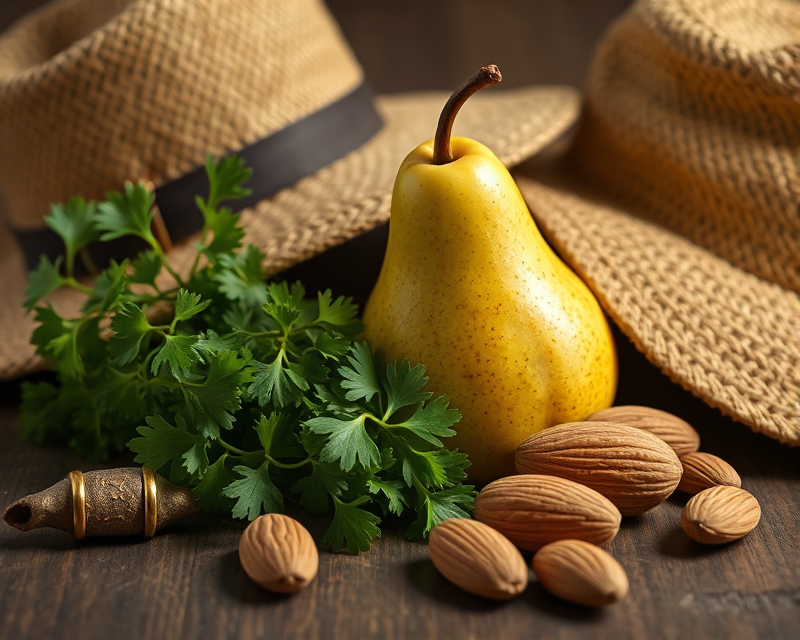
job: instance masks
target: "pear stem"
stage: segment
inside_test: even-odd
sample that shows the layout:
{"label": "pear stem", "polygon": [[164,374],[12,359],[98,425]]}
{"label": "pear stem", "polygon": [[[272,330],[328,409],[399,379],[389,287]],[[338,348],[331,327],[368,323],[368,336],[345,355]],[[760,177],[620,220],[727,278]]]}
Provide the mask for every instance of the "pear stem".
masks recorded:
{"label": "pear stem", "polygon": [[450,142],[452,127],[456,116],[461,107],[472,94],[485,87],[499,83],[503,79],[499,69],[496,65],[488,65],[483,67],[460,86],[450,97],[444,106],[439,119],[434,142],[433,163],[437,165],[447,164],[454,160],[452,153]]}

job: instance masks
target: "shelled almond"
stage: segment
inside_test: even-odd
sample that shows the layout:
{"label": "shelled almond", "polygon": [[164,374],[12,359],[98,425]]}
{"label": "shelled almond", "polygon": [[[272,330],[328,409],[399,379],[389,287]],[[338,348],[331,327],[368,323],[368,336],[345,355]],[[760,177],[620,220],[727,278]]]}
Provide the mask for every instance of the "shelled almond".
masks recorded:
{"label": "shelled almond", "polygon": [[522,555],[508,539],[496,530],[478,521],[464,518],[451,518],[435,526],[429,534],[429,549],[432,562],[446,578],[461,588],[476,595],[497,600],[507,600],[524,591],[528,583],[528,569]]}
{"label": "shelled almond", "polygon": [[683,509],[681,516],[681,526],[686,535],[697,542],[705,544],[722,544],[738,540],[747,534],[758,524],[761,514],[760,505],[754,496],[741,488],[726,486],[716,486],[704,490],[692,497]]}
{"label": "shelled almond", "polygon": [[678,456],[698,450],[700,446],[700,438],[698,433],[689,423],[674,415],[664,411],[644,406],[630,405],[612,407],[598,412],[589,417],[586,421],[595,422],[612,422],[629,426],[644,430],[667,442],[674,450]]}
{"label": "shelled almond", "polygon": [[540,583],[550,592],[563,599],[587,606],[603,606],[611,604],[625,597],[629,589],[629,582],[625,570],[617,561],[601,548],[579,540],[566,539],[551,543],[541,548],[535,555],[532,562],[532,567]]}
{"label": "shelled almond", "polygon": [[717,456],[703,452],[691,452],[679,457],[683,467],[683,474],[677,489],[693,495],[715,486],[724,486],[741,487],[741,479],[733,467],[725,461]]}
{"label": "shelled almond", "polygon": [[682,466],[673,449],[665,442],[645,430],[610,422],[583,422],[565,424],[549,428],[530,437],[519,446],[516,452],[516,467],[519,472],[557,476],[582,484],[599,492],[611,501],[623,515],[637,515],[660,504],[675,490],[681,478]]}
{"label": "shelled almond", "polygon": [[248,525],[241,537],[239,545],[239,554],[241,563],[248,576],[259,585],[271,591],[279,593],[293,593],[306,587],[316,576],[319,564],[318,550],[309,531],[293,518],[280,514],[273,513],[260,516]]}
{"label": "shelled almond", "polygon": [[619,530],[621,515],[618,509],[606,498],[594,490],[576,482],[551,475],[526,474],[502,478],[487,485],[478,495],[475,505],[475,518],[499,531],[520,548],[533,551],[551,542],[567,538],[576,538],[599,546],[614,538]]}

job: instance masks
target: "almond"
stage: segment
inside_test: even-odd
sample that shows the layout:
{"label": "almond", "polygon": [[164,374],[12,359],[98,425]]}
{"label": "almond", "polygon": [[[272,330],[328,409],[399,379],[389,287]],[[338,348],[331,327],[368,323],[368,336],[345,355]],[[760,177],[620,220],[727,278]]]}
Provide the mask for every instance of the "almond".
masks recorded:
{"label": "almond", "polygon": [[629,589],[629,582],[624,568],[606,552],[598,547],[579,540],[561,540],[542,547],[535,555],[532,562],[533,569],[540,583],[549,591],[558,597],[581,605],[597,607],[611,604],[625,597]]}
{"label": "almond", "polygon": [[741,480],[738,474],[732,466],[722,459],[714,455],[703,452],[691,452],[679,457],[683,467],[683,474],[677,489],[694,495],[703,490],[716,486],[726,486],[741,487]]}
{"label": "almond", "polygon": [[688,537],[702,544],[724,544],[739,539],[748,533],[758,524],[761,514],[760,505],[754,496],[741,488],[728,486],[716,486],[702,491],[691,498],[684,508],[681,515],[681,527]]}
{"label": "almond", "polygon": [[619,529],[621,516],[617,508],[607,499],[592,489],[569,480],[553,476],[528,474],[501,478],[483,488],[476,499],[475,508],[475,518],[499,531],[518,547],[533,551],[553,541],[568,538],[580,539],[593,544],[602,545],[614,538]]}
{"label": "almond", "polygon": [[563,424],[543,430],[530,437],[518,447],[516,454],[516,467],[519,472],[559,476],[582,484],[594,489],[610,500],[624,516],[637,515],[660,504],[675,490],[681,478],[682,467],[677,455],[667,443],[646,431],[632,427],[608,422],[583,422]]}
{"label": "almond", "polygon": [[528,583],[528,568],[519,550],[501,533],[478,521],[462,518],[451,518],[435,526],[429,534],[429,551],[434,565],[446,578],[464,590],[479,596],[499,600],[507,600],[524,591]]}
{"label": "almond", "polygon": [[627,405],[608,408],[590,416],[586,421],[599,422],[613,422],[645,430],[665,441],[673,448],[678,456],[698,450],[700,445],[700,436],[690,424],[674,415],[664,411],[648,407],[632,405]]}
{"label": "almond", "polygon": [[239,553],[241,563],[248,576],[255,582],[265,588],[278,593],[293,593],[307,586],[317,574],[319,562],[318,550],[308,530],[295,520],[287,516],[275,513],[259,516],[246,528],[240,540]]}

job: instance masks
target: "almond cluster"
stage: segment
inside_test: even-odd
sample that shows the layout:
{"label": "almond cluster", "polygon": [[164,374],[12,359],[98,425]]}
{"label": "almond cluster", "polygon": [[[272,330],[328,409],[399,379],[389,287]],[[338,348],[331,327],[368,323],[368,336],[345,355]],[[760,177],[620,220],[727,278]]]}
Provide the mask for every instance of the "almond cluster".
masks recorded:
{"label": "almond cluster", "polygon": [[468,592],[488,598],[510,599],[527,588],[527,566],[519,549],[534,552],[532,568],[541,585],[560,598],[588,606],[603,606],[617,601],[627,594],[629,586],[626,572],[618,562],[599,547],[616,537],[623,516],[639,515],[663,503],[676,489],[692,494],[680,517],[682,529],[691,539],[704,544],[720,544],[740,539],[755,527],[761,517],[758,501],[740,486],[742,482],[734,469],[719,457],[699,451],[700,437],[690,424],[667,412],[640,406],[621,406],[598,412],[585,421],[554,426],[527,438],[516,450],[517,475],[502,478],[487,485],[476,499],[475,520],[450,519],[433,528],[429,542],[432,562],[446,578]]}

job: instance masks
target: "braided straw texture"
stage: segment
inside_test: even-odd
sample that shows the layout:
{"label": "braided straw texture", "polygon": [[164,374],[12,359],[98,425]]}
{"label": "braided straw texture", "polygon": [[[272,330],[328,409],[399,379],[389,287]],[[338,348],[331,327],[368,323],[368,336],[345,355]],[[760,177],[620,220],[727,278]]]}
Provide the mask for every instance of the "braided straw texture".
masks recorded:
{"label": "braided straw texture", "polygon": [[671,379],[727,415],[771,437],[793,445],[800,445],[800,423],[797,412],[800,383],[800,361],[798,357],[800,302],[796,294],[739,269],[680,236],[607,205],[517,176],[521,191],[548,240],[577,273],[588,283],[608,314],[651,362],[660,367]]}
{"label": "braided straw texture", "polygon": [[796,45],[800,42],[800,5],[792,0],[641,0],[608,31],[596,54],[588,82],[586,107],[571,155],[574,167],[636,212],[685,237],[755,275],[800,292],[800,175],[796,164],[800,151],[800,62]]}
{"label": "braided straw texture", "polygon": [[362,71],[321,0],[112,0],[58,0],[24,19],[0,39],[0,186],[14,228],[37,228],[52,202],[62,202],[78,193],[87,198],[102,198],[109,188],[118,188],[127,180],[149,180],[157,185],[203,165],[206,154],[222,155],[257,141],[347,94],[362,81]]}

